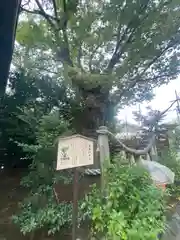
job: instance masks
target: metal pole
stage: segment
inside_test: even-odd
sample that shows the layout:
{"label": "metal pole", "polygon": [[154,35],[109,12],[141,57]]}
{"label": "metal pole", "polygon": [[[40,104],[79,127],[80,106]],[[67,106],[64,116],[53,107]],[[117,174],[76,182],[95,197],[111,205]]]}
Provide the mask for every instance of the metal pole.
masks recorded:
{"label": "metal pole", "polygon": [[72,240],[76,240],[77,228],[78,211],[78,183],[79,173],[77,168],[75,168],[74,171],[73,189],[73,204],[72,221]]}

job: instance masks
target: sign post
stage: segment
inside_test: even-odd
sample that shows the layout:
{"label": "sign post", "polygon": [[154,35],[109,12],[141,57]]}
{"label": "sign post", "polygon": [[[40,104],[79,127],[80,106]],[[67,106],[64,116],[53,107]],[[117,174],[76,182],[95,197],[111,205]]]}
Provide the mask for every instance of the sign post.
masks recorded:
{"label": "sign post", "polygon": [[77,228],[78,212],[78,185],[79,173],[77,168],[75,168],[74,171],[73,188],[73,204],[72,221],[72,240],[76,240],[76,236],[77,236],[76,232]]}
{"label": "sign post", "polygon": [[72,240],[76,240],[77,221],[78,215],[78,186],[79,176],[78,167],[86,166],[88,165],[92,165],[94,161],[94,140],[90,138],[85,137],[81,135],[74,135],[69,137],[59,138],[58,145],[57,165],[56,170],[60,170],[74,168],[73,190],[73,203],[72,224]]}

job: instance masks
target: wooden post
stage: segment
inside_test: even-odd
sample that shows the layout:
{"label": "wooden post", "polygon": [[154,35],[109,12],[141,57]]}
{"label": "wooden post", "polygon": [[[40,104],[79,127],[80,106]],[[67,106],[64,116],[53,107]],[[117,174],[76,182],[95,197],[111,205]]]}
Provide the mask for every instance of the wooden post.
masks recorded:
{"label": "wooden post", "polygon": [[97,131],[98,135],[98,146],[100,153],[100,157],[101,173],[101,183],[102,191],[104,191],[105,187],[104,171],[104,164],[106,160],[106,164],[105,165],[109,165],[110,163],[110,153],[109,148],[108,135],[108,131],[107,127],[101,125]]}
{"label": "wooden post", "polygon": [[74,135],[66,137],[58,138],[58,146],[57,163],[56,170],[61,170],[65,169],[74,168],[73,192],[73,203],[72,222],[72,240],[76,240],[77,235],[77,231],[78,209],[78,185],[79,173],[77,168],[93,164],[94,160],[94,140],[77,134],[78,135]]}
{"label": "wooden post", "polygon": [[77,228],[78,212],[78,184],[79,186],[78,181],[79,175],[78,170],[75,166],[74,171],[73,188],[73,203],[72,220],[72,240],[76,240],[77,232]]}

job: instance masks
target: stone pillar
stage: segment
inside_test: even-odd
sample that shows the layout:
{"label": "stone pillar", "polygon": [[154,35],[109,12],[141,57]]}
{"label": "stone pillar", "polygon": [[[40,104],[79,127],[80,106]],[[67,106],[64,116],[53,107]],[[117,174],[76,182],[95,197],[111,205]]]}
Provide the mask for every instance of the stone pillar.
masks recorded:
{"label": "stone pillar", "polygon": [[154,143],[151,149],[150,153],[152,161],[158,161],[158,155],[157,151],[156,144]]}
{"label": "stone pillar", "polygon": [[104,191],[105,187],[105,182],[104,172],[104,168],[105,164],[106,166],[110,164],[110,153],[109,148],[108,135],[108,131],[107,127],[101,125],[97,131],[98,135],[98,149],[100,153],[100,157],[101,173],[101,183],[102,191]]}
{"label": "stone pillar", "polygon": [[108,138],[108,131],[107,127],[103,126],[100,126],[98,130],[97,129],[98,137],[98,148],[100,152],[100,161],[102,165],[104,162],[105,161],[109,161],[110,155],[109,145]]}

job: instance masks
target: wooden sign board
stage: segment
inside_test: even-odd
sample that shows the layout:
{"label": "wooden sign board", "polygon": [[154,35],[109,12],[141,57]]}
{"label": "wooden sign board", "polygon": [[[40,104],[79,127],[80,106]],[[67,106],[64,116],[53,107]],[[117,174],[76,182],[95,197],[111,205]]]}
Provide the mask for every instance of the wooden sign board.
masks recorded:
{"label": "wooden sign board", "polygon": [[59,138],[58,146],[57,165],[57,170],[61,170],[65,169],[78,167],[85,166],[93,164],[94,160],[94,140],[80,135],[74,135],[69,137]]}

